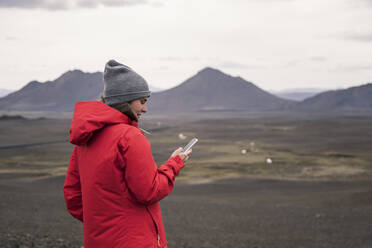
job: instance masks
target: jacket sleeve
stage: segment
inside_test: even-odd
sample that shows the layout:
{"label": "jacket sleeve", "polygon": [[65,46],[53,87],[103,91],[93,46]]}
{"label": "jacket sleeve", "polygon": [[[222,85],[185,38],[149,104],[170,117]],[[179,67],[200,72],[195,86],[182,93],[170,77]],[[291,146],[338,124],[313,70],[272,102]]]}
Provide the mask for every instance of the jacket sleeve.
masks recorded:
{"label": "jacket sleeve", "polygon": [[161,200],[168,195],[172,191],[175,179],[181,169],[184,165],[184,163],[180,157],[176,156],[168,159],[169,160],[158,169],[153,158],[150,145],[146,138],[142,133],[138,132],[131,137],[125,139],[121,138],[120,142],[121,152],[124,160],[125,172],[125,180],[130,191],[136,200],[140,203],[146,205],[150,205]]}
{"label": "jacket sleeve", "polygon": [[77,219],[83,222],[82,196],[79,171],[77,160],[77,146],[73,150],[68,167],[68,168],[63,189],[66,207],[70,214]]}

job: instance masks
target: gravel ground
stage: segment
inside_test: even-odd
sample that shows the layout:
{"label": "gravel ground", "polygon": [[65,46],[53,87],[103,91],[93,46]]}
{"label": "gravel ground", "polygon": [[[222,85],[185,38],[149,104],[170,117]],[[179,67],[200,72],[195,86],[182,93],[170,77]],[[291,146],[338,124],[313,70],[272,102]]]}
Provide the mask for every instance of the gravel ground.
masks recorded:
{"label": "gravel ground", "polygon": [[[372,248],[372,181],[329,182],[291,181],[248,179],[229,179],[206,184],[191,185],[183,183],[178,183],[171,195],[161,202],[169,248],[210,248],[214,247],[235,248],[245,247],[260,248],[268,247],[281,248],[298,248],[302,247],[327,248],[331,247],[338,248]],[[2,174],[0,178],[0,247],[82,247],[82,225],[66,212],[62,193],[63,177],[57,177],[44,179],[28,178],[23,175]]]}

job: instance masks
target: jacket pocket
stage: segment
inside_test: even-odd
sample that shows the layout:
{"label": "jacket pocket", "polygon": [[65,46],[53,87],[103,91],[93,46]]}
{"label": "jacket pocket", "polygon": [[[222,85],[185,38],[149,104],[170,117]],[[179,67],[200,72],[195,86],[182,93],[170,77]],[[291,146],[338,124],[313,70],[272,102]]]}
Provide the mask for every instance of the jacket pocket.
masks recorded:
{"label": "jacket pocket", "polygon": [[151,212],[146,205],[146,209],[150,216],[154,224],[156,232],[157,238],[156,236],[157,240],[157,247],[161,247],[161,242],[160,238],[159,229],[158,225],[153,216]]}

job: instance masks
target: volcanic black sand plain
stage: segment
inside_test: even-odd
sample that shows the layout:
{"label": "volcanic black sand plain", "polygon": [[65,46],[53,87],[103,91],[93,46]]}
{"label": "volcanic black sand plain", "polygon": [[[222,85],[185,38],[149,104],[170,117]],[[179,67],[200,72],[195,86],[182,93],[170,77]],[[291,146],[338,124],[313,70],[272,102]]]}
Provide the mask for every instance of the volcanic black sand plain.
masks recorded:
{"label": "volcanic black sand plain", "polygon": [[[372,115],[354,114],[338,114],[248,113],[210,114],[186,115],[174,117],[148,116],[144,118],[141,126],[152,134],[147,136],[151,143],[155,160],[161,165],[176,147],[185,145],[189,139],[197,136],[200,140],[193,150],[193,154],[177,179],[174,191],[161,203],[169,247],[257,247],[292,248],[306,247],[365,248],[372,246]],[[0,117],[0,124],[0,247],[82,247],[82,224],[72,218],[65,209],[62,188],[72,145],[67,142],[70,119],[58,119],[40,118],[35,119]]]}

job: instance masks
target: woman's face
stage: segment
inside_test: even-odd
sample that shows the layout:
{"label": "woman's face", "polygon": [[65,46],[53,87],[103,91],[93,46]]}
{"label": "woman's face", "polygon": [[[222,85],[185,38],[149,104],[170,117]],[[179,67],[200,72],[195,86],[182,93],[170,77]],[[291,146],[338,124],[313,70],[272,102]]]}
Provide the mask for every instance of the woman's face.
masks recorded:
{"label": "woman's face", "polygon": [[146,104],[147,100],[148,97],[144,98],[142,98],[135,100],[130,103],[130,106],[133,112],[137,117],[137,119],[139,119],[142,113],[146,113],[147,112],[147,108]]}

